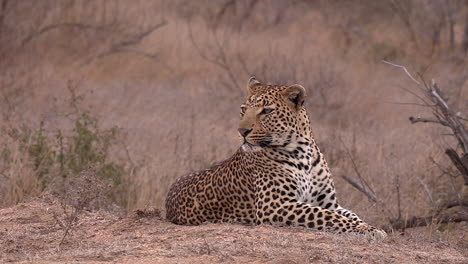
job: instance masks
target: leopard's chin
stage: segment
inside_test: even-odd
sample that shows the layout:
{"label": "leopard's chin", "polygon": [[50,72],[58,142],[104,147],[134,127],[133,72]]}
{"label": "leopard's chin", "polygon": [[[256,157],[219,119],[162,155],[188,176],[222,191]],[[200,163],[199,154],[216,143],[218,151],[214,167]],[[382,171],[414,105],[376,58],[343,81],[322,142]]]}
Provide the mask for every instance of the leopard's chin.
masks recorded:
{"label": "leopard's chin", "polygon": [[246,152],[253,152],[258,151],[262,149],[264,149],[260,146],[252,145],[252,144],[245,142],[244,143],[241,147],[242,150]]}

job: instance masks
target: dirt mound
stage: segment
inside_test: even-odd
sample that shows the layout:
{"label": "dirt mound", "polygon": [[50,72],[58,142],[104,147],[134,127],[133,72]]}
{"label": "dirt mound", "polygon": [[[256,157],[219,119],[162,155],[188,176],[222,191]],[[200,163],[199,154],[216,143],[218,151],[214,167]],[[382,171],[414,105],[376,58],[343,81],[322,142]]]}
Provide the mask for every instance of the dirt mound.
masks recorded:
{"label": "dirt mound", "polygon": [[385,242],[372,242],[356,236],[331,234],[298,228],[282,228],[266,226],[247,226],[228,224],[208,224],[192,227],[174,225],[163,219],[158,209],[141,210],[128,217],[120,217],[103,212],[82,212],[72,227],[60,246],[65,231],[67,219],[63,207],[54,198],[42,198],[0,210],[0,262],[44,263],[71,262],[102,263],[112,262],[119,263],[288,263],[468,263],[467,242],[463,237],[466,232],[460,233],[462,239],[455,246],[440,242],[426,241],[410,236],[391,234]]}

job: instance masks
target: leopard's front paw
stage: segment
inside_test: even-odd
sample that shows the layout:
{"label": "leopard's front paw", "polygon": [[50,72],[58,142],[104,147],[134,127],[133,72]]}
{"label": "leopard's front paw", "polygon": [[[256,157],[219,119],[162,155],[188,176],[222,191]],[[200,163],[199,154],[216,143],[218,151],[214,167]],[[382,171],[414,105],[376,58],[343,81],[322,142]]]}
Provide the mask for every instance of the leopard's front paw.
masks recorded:
{"label": "leopard's front paw", "polygon": [[357,233],[365,235],[365,236],[374,240],[382,241],[382,240],[386,239],[387,235],[387,233],[386,232],[375,227],[369,225],[365,223],[360,223],[360,224],[356,226]]}

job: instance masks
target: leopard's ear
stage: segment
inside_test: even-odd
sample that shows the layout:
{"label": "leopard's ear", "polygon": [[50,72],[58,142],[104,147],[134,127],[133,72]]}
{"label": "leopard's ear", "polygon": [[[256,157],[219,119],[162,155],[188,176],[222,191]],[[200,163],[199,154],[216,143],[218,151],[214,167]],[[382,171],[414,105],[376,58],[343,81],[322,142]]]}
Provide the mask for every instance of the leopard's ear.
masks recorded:
{"label": "leopard's ear", "polygon": [[306,89],[302,86],[298,84],[294,84],[286,88],[282,93],[285,99],[286,103],[287,103],[292,107],[297,110],[300,110],[304,102],[306,95]]}
{"label": "leopard's ear", "polygon": [[257,80],[255,76],[252,76],[249,80],[247,86],[249,95],[251,95],[255,94],[256,90],[257,86],[258,87],[263,85]]}

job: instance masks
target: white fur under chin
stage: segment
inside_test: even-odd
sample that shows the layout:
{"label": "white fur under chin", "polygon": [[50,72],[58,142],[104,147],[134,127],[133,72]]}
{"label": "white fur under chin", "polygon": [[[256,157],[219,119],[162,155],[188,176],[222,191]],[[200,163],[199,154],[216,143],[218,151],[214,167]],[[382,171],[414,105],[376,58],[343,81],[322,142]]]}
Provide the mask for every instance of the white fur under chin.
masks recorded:
{"label": "white fur under chin", "polygon": [[258,151],[262,149],[263,148],[259,146],[255,146],[247,143],[244,143],[241,147],[243,151],[247,152],[251,152]]}

